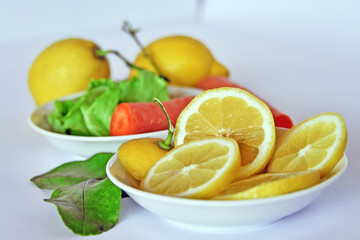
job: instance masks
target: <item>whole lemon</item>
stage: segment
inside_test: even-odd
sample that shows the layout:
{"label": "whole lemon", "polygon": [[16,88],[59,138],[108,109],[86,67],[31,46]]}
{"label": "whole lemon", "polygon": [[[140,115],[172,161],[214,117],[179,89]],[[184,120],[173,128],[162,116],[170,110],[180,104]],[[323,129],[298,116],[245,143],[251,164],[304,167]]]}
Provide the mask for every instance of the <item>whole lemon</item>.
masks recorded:
{"label": "whole lemon", "polygon": [[141,139],[134,139],[124,143],[119,147],[117,152],[119,160],[124,168],[136,179],[143,180],[150,169],[154,164],[168,152],[168,150],[161,148],[157,143],[164,141],[159,138],[143,138]]}
{"label": "whole lemon", "polygon": [[41,105],[52,100],[87,89],[90,80],[95,79],[108,78],[110,75],[110,67],[107,59],[103,57],[96,57],[95,50],[100,48],[94,43],[87,40],[75,38],[71,38],[58,41],[46,48],[35,60],[30,68],[28,75],[28,83],[30,91],[37,105]]}
{"label": "whole lemon", "polygon": [[[229,72],[227,68],[216,60],[208,48],[200,41],[192,37],[175,35],[177,36],[168,36],[157,40],[151,43],[145,48],[150,57],[157,66],[161,74],[169,80],[171,84],[175,85],[190,86],[194,86],[202,79],[208,76],[228,76]],[[137,56],[134,65],[158,73],[150,61],[144,54],[142,51]],[[131,78],[136,74],[136,70],[131,70],[130,77]]]}
{"label": "whole lemon", "polygon": [[160,100],[156,98],[154,100],[160,107],[164,113],[167,119],[169,125],[167,138],[164,141],[160,138],[147,138],[133,139],[124,143],[119,147],[117,152],[118,158],[123,167],[136,179],[142,181],[146,176],[149,171],[156,162],[160,159],[169,151],[173,148],[171,143],[175,130],[171,122],[168,114]]}

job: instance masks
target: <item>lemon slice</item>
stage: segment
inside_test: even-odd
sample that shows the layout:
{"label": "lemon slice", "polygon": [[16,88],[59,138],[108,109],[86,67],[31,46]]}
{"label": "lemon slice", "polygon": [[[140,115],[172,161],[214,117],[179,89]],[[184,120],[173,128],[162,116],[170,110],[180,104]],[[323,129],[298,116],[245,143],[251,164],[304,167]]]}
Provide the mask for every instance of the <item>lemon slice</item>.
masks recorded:
{"label": "lemon slice", "polygon": [[307,188],[316,184],[320,182],[320,175],[318,171],[303,171],[301,172],[279,173],[266,173],[253,176],[246,179],[241,180],[232,183],[214,199],[221,200],[238,200],[253,199],[262,198],[280,195],[296,191]]}
{"label": "lemon slice", "polygon": [[181,197],[206,199],[214,197],[232,181],[240,165],[240,158],[239,149],[237,143],[232,139],[220,137],[213,137],[186,143],[170,151],[152,167],[143,181],[140,186],[143,190],[155,193]]}
{"label": "lemon slice", "polygon": [[174,141],[176,147],[191,140],[203,138],[209,136],[221,136],[235,139],[239,145],[241,157],[241,166],[237,174],[236,179],[241,179],[259,172],[263,170],[270,159],[275,145],[275,128],[272,114],[266,104],[248,92],[237,88],[232,88],[224,87],[205,91],[192,100],[179,116],[176,125]]}
{"label": "lemon slice", "polygon": [[322,177],[326,176],[333,168],[342,157],[347,143],[347,132],[345,123],[343,118],[340,114],[334,113],[321,113],[298,124],[280,137],[276,144],[276,148],[267,168],[267,172],[283,172],[313,170],[319,170]]}

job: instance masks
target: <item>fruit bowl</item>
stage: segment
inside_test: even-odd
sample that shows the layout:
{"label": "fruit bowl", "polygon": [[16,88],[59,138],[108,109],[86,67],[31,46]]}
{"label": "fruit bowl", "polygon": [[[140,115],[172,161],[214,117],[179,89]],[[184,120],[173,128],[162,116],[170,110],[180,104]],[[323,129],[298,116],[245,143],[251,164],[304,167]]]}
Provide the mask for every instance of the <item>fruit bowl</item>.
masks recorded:
{"label": "fruit bowl", "polygon": [[176,225],[197,231],[216,232],[228,232],[241,231],[253,229],[276,222],[302,209],[310,204],[326,189],[339,179],[344,172],[347,166],[347,158],[345,154],[344,156],[326,178],[322,179],[320,183],[312,187],[295,192],[278,196],[252,200],[207,200],[187,199],[156,194],[144,191],[139,189],[139,182],[133,178],[125,171],[117,157],[116,153],[107,164],[106,169],[107,175],[114,184],[123,190],[136,202],[145,209],[159,216]]}
{"label": "fruit bowl", "polygon": [[[30,116],[28,120],[29,124],[34,130],[42,135],[52,144],[58,148],[75,156],[80,157],[89,157],[100,152],[116,152],[119,146],[123,143],[132,139],[143,138],[166,138],[167,134],[167,130],[139,134],[119,136],[106,136],[102,137],[88,136],[78,136],[62,134],[51,131],[51,129],[46,119],[47,115],[51,112],[54,107],[53,101],[48,103],[37,108]],[[201,93],[202,90],[194,88],[171,86],[168,87],[171,98],[172,97],[191,96],[195,96]],[[71,99],[79,96],[84,93],[78,93],[60,99]]]}

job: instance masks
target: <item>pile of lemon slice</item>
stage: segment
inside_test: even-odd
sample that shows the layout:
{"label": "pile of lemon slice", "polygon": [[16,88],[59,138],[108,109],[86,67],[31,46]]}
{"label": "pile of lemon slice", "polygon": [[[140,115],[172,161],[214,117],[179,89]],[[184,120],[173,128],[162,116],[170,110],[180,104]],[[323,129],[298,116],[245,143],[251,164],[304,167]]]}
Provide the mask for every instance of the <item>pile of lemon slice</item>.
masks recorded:
{"label": "pile of lemon slice", "polygon": [[175,148],[169,152],[152,167],[141,184],[141,188],[147,191],[156,193],[189,198],[210,199],[250,199],[268,197],[292,192],[312,186],[320,182],[321,178],[326,176],[343,156],[347,140],[347,132],[344,120],[341,115],[334,113],[321,113],[298,124],[277,139],[272,115],[265,103],[246,91],[235,88],[219,88],[206,91],[194,98],[192,102],[184,109],[177,120],[174,140]]}

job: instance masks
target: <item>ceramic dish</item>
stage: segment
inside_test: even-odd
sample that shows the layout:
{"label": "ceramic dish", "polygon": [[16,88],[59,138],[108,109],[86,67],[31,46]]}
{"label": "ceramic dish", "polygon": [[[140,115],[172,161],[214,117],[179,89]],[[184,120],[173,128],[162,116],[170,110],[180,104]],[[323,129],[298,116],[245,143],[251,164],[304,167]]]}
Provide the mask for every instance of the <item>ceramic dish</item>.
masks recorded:
{"label": "ceramic dish", "polygon": [[[89,157],[100,152],[116,152],[119,146],[123,143],[132,139],[143,138],[165,138],[167,135],[167,130],[147,133],[122,136],[109,136],[99,137],[79,136],[69,135],[52,132],[50,127],[46,119],[47,116],[53,108],[53,101],[48,103],[37,108],[31,115],[29,119],[29,124],[34,130],[42,135],[52,144],[58,148],[75,156],[82,157]],[[170,97],[190,96],[189,95],[195,96],[201,93],[202,90],[194,88],[181,87],[169,86]],[[61,99],[72,99],[82,94],[81,92]]]}
{"label": "ceramic dish", "polygon": [[196,230],[211,232],[228,232],[248,230],[273,223],[304,208],[314,201],[321,193],[339,179],[345,170],[347,165],[347,159],[345,155],[343,157],[329,175],[318,184],[312,187],[299,191],[279,196],[252,200],[199,200],[174,197],[156,194],[140,190],[138,181],[134,180],[124,169],[121,165],[115,153],[108,163],[106,169],[109,179],[117,186],[126,192],[134,201],[147,210],[155,214],[164,218],[170,222],[180,226]]}

